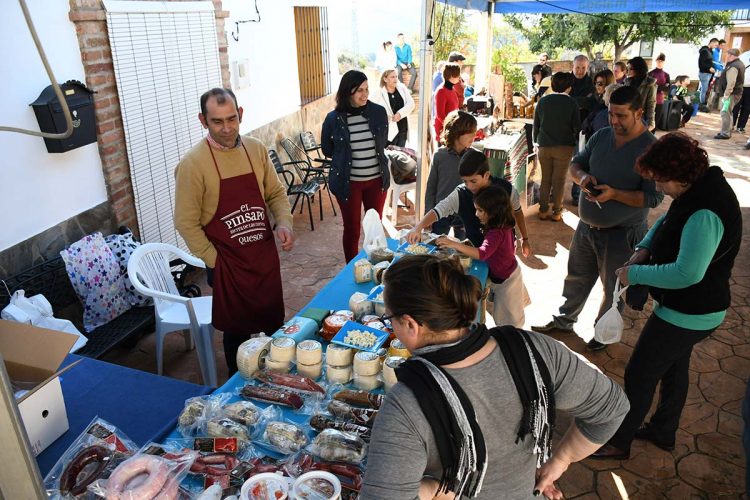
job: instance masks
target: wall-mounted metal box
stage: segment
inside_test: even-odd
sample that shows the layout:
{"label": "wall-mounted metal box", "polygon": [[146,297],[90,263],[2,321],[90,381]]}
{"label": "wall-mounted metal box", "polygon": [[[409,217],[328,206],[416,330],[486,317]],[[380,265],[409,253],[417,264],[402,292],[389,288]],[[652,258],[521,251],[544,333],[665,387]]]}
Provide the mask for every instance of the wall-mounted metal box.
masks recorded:
{"label": "wall-mounted metal box", "polygon": [[[44,139],[48,152],[53,153],[65,152],[97,141],[96,133],[93,92],[79,81],[70,80],[60,86],[69,108],[72,118],[74,129],[72,134],[67,139]],[[51,84],[44,89],[37,99],[31,104],[42,132],[57,133],[63,133],[66,129],[66,124],[62,106],[57,97]]]}

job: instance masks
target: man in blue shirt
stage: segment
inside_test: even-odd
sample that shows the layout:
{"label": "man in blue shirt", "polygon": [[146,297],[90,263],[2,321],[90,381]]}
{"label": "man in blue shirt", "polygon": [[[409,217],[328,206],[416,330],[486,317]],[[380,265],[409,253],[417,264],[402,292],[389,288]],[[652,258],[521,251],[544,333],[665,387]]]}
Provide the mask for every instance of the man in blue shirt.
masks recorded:
{"label": "man in blue shirt", "polygon": [[397,63],[397,73],[399,81],[403,84],[402,70],[408,70],[410,75],[410,80],[408,86],[409,90],[413,92],[416,79],[416,70],[413,62],[412,49],[410,45],[405,42],[405,38],[403,33],[397,34],[398,42],[395,48]]}

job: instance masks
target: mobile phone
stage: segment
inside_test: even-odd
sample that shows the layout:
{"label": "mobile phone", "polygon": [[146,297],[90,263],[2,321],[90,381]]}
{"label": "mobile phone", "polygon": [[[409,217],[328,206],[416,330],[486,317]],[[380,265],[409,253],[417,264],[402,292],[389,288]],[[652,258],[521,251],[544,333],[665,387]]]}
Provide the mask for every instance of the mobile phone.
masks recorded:
{"label": "mobile phone", "polygon": [[601,190],[594,187],[595,186],[593,182],[594,181],[590,181],[585,184],[586,185],[581,186],[584,191],[589,194],[595,197],[600,195],[602,192]]}

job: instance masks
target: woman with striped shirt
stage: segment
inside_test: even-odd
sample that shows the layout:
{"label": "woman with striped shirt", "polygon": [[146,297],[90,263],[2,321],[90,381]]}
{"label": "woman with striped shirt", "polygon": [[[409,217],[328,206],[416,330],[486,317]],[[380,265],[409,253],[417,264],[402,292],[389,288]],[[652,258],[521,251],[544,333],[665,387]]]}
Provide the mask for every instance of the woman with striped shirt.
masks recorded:
{"label": "woman with striped shirt", "polygon": [[388,131],[387,113],[383,107],[368,100],[369,90],[366,74],[352,69],[343,75],[336,97],[336,108],[325,117],[321,135],[321,146],[324,154],[332,159],[329,181],[330,190],[336,197],[340,207],[344,225],[343,244],[346,261],[351,261],[357,254],[361,227],[362,205],[365,211],[374,208],[381,217],[390,181],[387,158],[384,152]]}

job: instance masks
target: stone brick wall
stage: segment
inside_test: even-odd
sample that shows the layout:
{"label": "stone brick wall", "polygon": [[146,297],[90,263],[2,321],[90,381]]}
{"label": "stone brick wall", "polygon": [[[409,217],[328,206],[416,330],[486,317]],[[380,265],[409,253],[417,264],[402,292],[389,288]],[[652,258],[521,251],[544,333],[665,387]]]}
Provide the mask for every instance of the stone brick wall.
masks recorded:
{"label": "stone brick wall", "polygon": [[[69,18],[74,23],[79,42],[87,86],[96,92],[94,98],[99,152],[101,157],[108,196],[112,209],[115,226],[126,225],[137,232],[138,227],[121,113],[106,23],[106,14],[101,0],[69,0],[70,9]],[[215,6],[219,52],[223,85],[228,87],[230,83],[226,33],[224,29],[224,20],[230,14],[222,9],[221,0],[212,0]]]}

